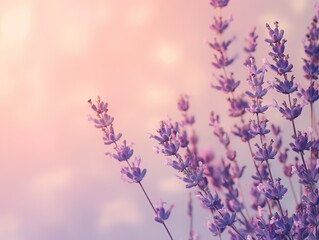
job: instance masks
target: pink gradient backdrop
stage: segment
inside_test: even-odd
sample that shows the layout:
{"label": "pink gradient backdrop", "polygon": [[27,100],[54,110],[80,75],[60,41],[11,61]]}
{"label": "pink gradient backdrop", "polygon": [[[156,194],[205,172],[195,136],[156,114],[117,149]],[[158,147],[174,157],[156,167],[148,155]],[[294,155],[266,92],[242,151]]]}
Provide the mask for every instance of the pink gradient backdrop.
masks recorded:
{"label": "pink gradient backdrop", "polygon": [[[116,117],[115,127],[124,133],[124,137],[135,144],[136,153],[142,156],[143,163],[148,169],[145,185],[154,201],[160,198],[177,204],[169,224],[176,239],[187,239],[187,224],[185,220],[187,194],[182,184],[175,179],[174,173],[163,164],[163,158],[152,151],[153,142],[148,139],[148,133],[156,131],[158,122],[168,114],[173,117],[177,116],[176,101],[180,93],[188,93],[191,97],[192,111],[197,114],[197,129],[202,137],[200,143],[203,148],[212,147],[216,142],[207,124],[210,110],[214,109],[226,117],[226,101],[223,95],[211,90],[209,86],[213,70],[210,64],[213,56],[206,42],[214,37],[208,28],[214,12],[207,1],[129,0],[124,1],[110,0],[1,0],[0,5],[0,124],[1,128],[0,149],[0,239],[13,240],[76,240],[164,239],[164,232],[160,225],[152,221],[152,212],[138,188],[120,181],[119,164],[103,155],[106,150],[102,143],[100,134],[87,120],[88,109],[87,100],[98,95],[110,103],[110,113]],[[230,29],[238,38],[231,51],[238,54],[237,61],[232,68],[238,78],[245,81],[246,71],[241,65],[244,57],[241,51],[246,33],[256,24],[260,37],[257,58],[259,62],[267,55],[267,49],[262,41],[265,37],[265,21],[271,23],[277,19],[287,31],[288,49],[299,70],[301,63],[303,34],[311,18],[312,1],[300,0],[272,0],[266,1],[243,0],[231,2],[225,14],[232,13],[235,20]],[[203,225],[208,216],[198,208],[196,227],[201,233],[202,239],[208,239],[209,234]],[[294,74],[300,78],[303,74],[298,70]]]}

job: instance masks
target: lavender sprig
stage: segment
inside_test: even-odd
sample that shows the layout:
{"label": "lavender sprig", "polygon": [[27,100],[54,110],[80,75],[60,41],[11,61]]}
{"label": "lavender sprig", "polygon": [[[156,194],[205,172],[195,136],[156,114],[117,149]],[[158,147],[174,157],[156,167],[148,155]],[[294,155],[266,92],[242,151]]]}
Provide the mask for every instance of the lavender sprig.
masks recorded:
{"label": "lavender sprig", "polygon": [[123,141],[123,144],[118,144],[118,142],[122,136],[122,134],[114,134],[113,124],[114,118],[108,114],[108,103],[101,101],[99,96],[95,104],[90,99],[88,102],[91,108],[95,113],[96,117],[89,116],[89,120],[94,122],[96,128],[101,129],[103,136],[104,144],[109,145],[113,143],[115,147],[114,146],[115,153],[111,153],[107,152],[106,155],[112,156],[112,157],[120,162],[126,162],[127,166],[123,166],[121,169],[122,179],[130,183],[137,183],[140,187],[148,201],[153,210],[156,215],[155,220],[163,225],[170,239],[173,240],[173,238],[170,232],[165,223],[165,222],[169,217],[172,207],[169,210],[165,211],[163,207],[163,203],[162,201],[159,207],[155,207],[149,197],[144,187],[141,182],[146,174],[146,169],[141,169],[140,167],[141,157],[136,157],[133,163],[129,161],[135,151],[131,147],[126,145],[126,140]]}

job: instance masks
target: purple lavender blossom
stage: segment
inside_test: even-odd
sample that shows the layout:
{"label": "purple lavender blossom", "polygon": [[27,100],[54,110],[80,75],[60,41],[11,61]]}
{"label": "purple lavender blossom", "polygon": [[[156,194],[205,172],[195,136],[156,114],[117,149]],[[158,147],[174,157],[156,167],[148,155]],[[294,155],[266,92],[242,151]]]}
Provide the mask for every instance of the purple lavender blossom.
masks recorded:
{"label": "purple lavender blossom", "polygon": [[304,165],[302,163],[301,165],[297,164],[292,168],[293,173],[294,172],[296,172],[299,178],[299,183],[306,185],[314,185],[318,182],[319,178],[319,168],[317,167],[316,167],[312,169],[306,169]]}
{"label": "purple lavender blossom", "polygon": [[187,132],[184,128],[179,135],[178,133],[178,138],[180,145],[181,148],[186,148],[188,146],[189,142],[188,135],[187,137]]}
{"label": "purple lavender blossom", "polygon": [[180,95],[180,97],[178,101],[178,110],[185,112],[189,109],[189,96],[187,95]]}
{"label": "purple lavender blossom", "polygon": [[[204,180],[204,183],[205,181],[203,175],[203,170],[202,166],[195,170],[191,170],[190,172],[186,172],[186,173],[185,177],[182,177],[176,176],[180,179],[186,183],[186,188],[190,188],[194,187],[198,185],[202,185]],[[205,183],[203,184],[205,185]]]}
{"label": "purple lavender blossom", "polygon": [[226,193],[226,205],[228,209],[232,212],[239,212],[244,209],[244,207],[243,203],[239,201],[238,196],[239,198],[239,193],[238,189],[230,189],[228,193]]}
{"label": "purple lavender blossom", "polygon": [[306,133],[303,134],[299,131],[297,135],[298,136],[294,136],[295,141],[294,143],[290,143],[292,150],[298,153],[302,153],[306,150],[309,150],[312,145],[312,141],[308,138],[308,134]]}
{"label": "purple lavender blossom", "polygon": [[233,41],[232,39],[227,41],[222,41],[220,44],[215,37],[214,42],[210,43],[209,42],[209,46],[213,49],[218,52],[223,52],[227,51],[227,50],[229,46],[232,42]]}
{"label": "purple lavender blossom", "polygon": [[250,103],[248,108],[246,109],[250,112],[254,114],[258,114],[263,113],[268,109],[268,106],[266,105],[262,105],[261,101],[252,100],[252,102]]}
{"label": "purple lavender blossom", "polygon": [[103,130],[104,134],[103,138],[104,142],[105,145],[109,145],[115,143],[120,140],[121,136],[122,138],[122,133],[115,134],[113,126],[112,125],[108,128]]}
{"label": "purple lavender blossom", "polygon": [[267,184],[259,184],[258,188],[259,188],[261,192],[263,192],[268,199],[275,200],[281,200],[287,191],[287,187],[286,189],[282,184],[281,186],[281,180],[282,179],[279,178],[275,179],[275,182],[273,182],[270,180],[269,179]]}
{"label": "purple lavender blossom", "polygon": [[266,165],[261,165],[261,169],[258,170],[260,171],[255,174],[257,175],[253,175],[252,178],[260,182],[261,182],[265,181],[269,179],[269,175],[268,170]]}
{"label": "purple lavender blossom", "polygon": [[304,77],[308,79],[312,79],[317,80],[318,79],[319,71],[319,66],[315,63],[310,63],[306,60],[304,60],[305,64],[304,63],[303,69],[305,73]]}
{"label": "purple lavender blossom", "polygon": [[230,0],[211,0],[210,3],[214,8],[221,8],[226,7],[229,1]]}
{"label": "purple lavender blossom", "polygon": [[171,141],[163,143],[163,149],[161,151],[164,155],[169,156],[176,155],[179,149],[180,145],[179,141],[173,140],[171,140]]}
{"label": "purple lavender blossom", "polygon": [[220,236],[224,230],[225,229],[221,229],[217,227],[217,225],[210,221],[207,221],[207,227],[214,237],[215,236]]}
{"label": "purple lavender blossom", "polygon": [[255,152],[254,159],[257,161],[267,161],[274,158],[277,153],[277,151],[272,147],[273,141],[272,139],[269,144],[265,143],[261,147],[257,144],[254,145],[259,149],[257,150],[259,151]]}
{"label": "purple lavender blossom", "polygon": [[281,58],[276,61],[276,65],[270,64],[270,68],[276,72],[277,72],[278,75],[282,75],[292,71],[293,65],[289,63],[288,58],[289,60],[288,56],[286,56]]}
{"label": "purple lavender blossom", "polygon": [[236,215],[235,213],[231,213],[231,215],[227,210],[222,216],[216,215],[214,218],[215,223],[216,225],[219,229],[223,229],[227,227],[227,226],[231,226],[235,221]]}
{"label": "purple lavender blossom", "polygon": [[318,100],[319,98],[318,86],[317,82],[313,81],[312,81],[307,89],[301,89],[299,94],[298,95],[299,97],[303,97],[308,103],[312,104]]}
{"label": "purple lavender blossom", "polygon": [[286,40],[282,38],[284,34],[284,30],[279,30],[279,23],[275,21],[275,28],[273,29],[267,24],[266,26],[269,31],[269,34],[270,38],[264,40],[269,43],[272,48],[272,52],[268,53],[273,59],[275,62],[275,64],[270,64],[270,68],[274,71],[279,75],[285,75],[292,70],[293,66],[293,65],[289,63],[289,56],[284,54]]}
{"label": "purple lavender blossom", "polygon": [[256,27],[254,27],[248,34],[246,38],[245,39],[248,45],[243,49],[248,53],[252,53],[256,51],[257,44],[257,40],[258,36],[256,33]]}
{"label": "purple lavender blossom", "polygon": [[288,153],[289,149],[287,148],[285,148],[283,152],[280,152],[278,158],[281,163],[286,163],[288,158]]}
{"label": "purple lavender blossom", "polygon": [[253,210],[254,209],[256,212],[261,206],[261,208],[265,207],[266,203],[266,199],[265,198],[257,188],[255,185],[253,185],[250,191],[250,193],[253,199],[251,206]]}
{"label": "purple lavender blossom", "polygon": [[254,120],[251,121],[251,127],[249,133],[253,135],[253,136],[260,135],[265,135],[269,133],[270,131],[271,130],[267,129],[267,124],[268,120],[266,119],[267,120],[263,120],[259,122],[259,124]]}
{"label": "purple lavender blossom", "polygon": [[104,113],[105,111],[105,114],[108,110],[108,103],[104,102],[100,100],[100,97],[98,97],[98,99],[96,103],[97,104],[93,104],[91,99],[88,100],[88,102],[91,106],[91,109],[97,113],[98,114]]}
{"label": "purple lavender blossom", "polygon": [[269,24],[266,24],[267,29],[269,30],[269,34],[270,38],[264,40],[267,41],[265,42],[271,43],[271,44],[280,42],[282,39],[284,34],[284,30],[279,30],[279,23],[277,22],[273,23],[275,24],[275,28],[273,29],[271,28]]}
{"label": "purple lavender blossom", "polygon": [[283,107],[279,107],[279,110],[287,120],[293,120],[298,117],[301,113],[303,108],[301,104],[297,103],[297,99],[295,97],[291,106],[290,108],[285,101],[282,103]]}
{"label": "purple lavender blossom", "polygon": [[215,59],[214,63],[213,61],[212,64],[213,66],[218,69],[222,69],[230,65],[234,60],[234,58],[228,58],[226,55],[222,54],[218,57],[217,55],[214,55]]}
{"label": "purple lavender blossom", "polygon": [[133,150],[131,147],[126,145],[126,141],[124,140],[122,145],[120,145],[115,148],[116,152],[116,154],[112,154],[113,158],[114,158],[121,162],[122,161],[126,161],[132,156],[134,151]]}
{"label": "purple lavender blossom", "polygon": [[206,192],[199,192],[196,194],[197,198],[201,201],[203,207],[212,210],[218,210],[222,209],[224,205],[222,204],[221,200],[216,192],[214,197],[213,197],[210,192],[204,193]]}
{"label": "purple lavender blossom", "polygon": [[253,137],[254,139],[254,134],[253,136],[250,132],[251,128],[251,126],[250,122],[246,124],[244,124],[240,127],[237,125],[236,125],[233,127],[237,130],[234,130],[233,133],[234,135],[240,137],[243,142],[247,142],[251,140]]}
{"label": "purple lavender blossom", "polygon": [[164,205],[167,203],[165,202],[161,201],[157,203],[155,209],[155,214],[156,214],[154,219],[155,221],[160,223],[164,223],[164,221],[168,219],[172,210],[174,206],[175,205],[171,205],[169,209],[167,210],[165,210]]}
{"label": "purple lavender blossom", "polygon": [[186,161],[177,161],[169,159],[167,159],[167,165],[168,165],[181,172],[185,171],[189,166],[190,164],[190,158],[188,157],[184,160]]}
{"label": "purple lavender blossom", "polygon": [[146,169],[141,170],[139,166],[140,166],[141,159],[140,157],[136,157],[133,163],[131,163],[131,167],[122,167],[121,171],[122,175],[122,179],[130,183],[136,183],[141,182],[146,174]]}
{"label": "purple lavender blossom", "polygon": [[239,96],[241,97],[233,98],[228,99],[229,103],[230,101],[229,116],[234,117],[238,117],[242,116],[245,112],[245,111],[248,107],[248,103],[247,102],[243,97],[244,96]]}
{"label": "purple lavender blossom", "polygon": [[319,31],[318,20],[319,14],[317,9],[310,26],[308,28],[308,33],[306,34],[306,38],[307,38],[304,45],[304,49],[308,59],[304,59],[305,65],[304,63],[303,70],[304,70],[306,79],[310,80],[314,80],[318,79],[319,71],[318,59],[319,55]]}
{"label": "purple lavender blossom", "polygon": [[283,172],[285,176],[289,178],[293,176],[292,175],[293,164],[287,164],[289,165],[284,165],[283,168]]}
{"label": "purple lavender blossom", "polygon": [[223,34],[223,33],[228,27],[231,21],[233,20],[232,17],[228,18],[229,19],[224,19],[221,17],[218,18],[214,16],[214,22],[211,24],[210,29],[214,31],[218,34]]}
{"label": "purple lavender blossom", "polygon": [[246,167],[247,166],[240,167],[238,164],[238,162],[234,162],[234,163],[231,167],[231,175],[234,177],[232,178],[239,179],[243,176],[244,171]]}
{"label": "purple lavender blossom", "polygon": [[222,75],[217,79],[219,83],[219,85],[217,85],[211,84],[211,87],[216,89],[220,91],[222,91],[226,93],[230,93],[234,92],[239,85],[240,83],[240,81],[235,81],[234,77],[233,79],[233,74],[231,73],[230,77],[227,77]]}
{"label": "purple lavender blossom", "polygon": [[282,81],[277,78],[276,79],[276,83],[274,84],[274,88],[279,92],[283,94],[290,94],[296,91],[297,91],[297,86],[294,82],[294,76],[292,76],[290,81],[287,79],[286,79],[283,81]]}
{"label": "purple lavender blossom", "polygon": [[319,196],[318,189],[315,189],[315,190],[309,193],[307,194],[309,195],[303,195],[302,200],[306,203],[313,207],[317,206],[318,204],[319,206]]}
{"label": "purple lavender blossom", "polygon": [[264,63],[262,67],[259,70],[256,65],[254,58],[251,57],[246,63],[247,71],[248,69],[249,76],[247,79],[248,84],[249,84],[253,91],[246,91],[246,93],[250,98],[255,99],[262,99],[267,93],[268,92],[268,88],[264,88],[263,86],[264,82],[264,77],[267,70],[266,67],[266,63]]}
{"label": "purple lavender blossom", "polygon": [[275,215],[272,219],[274,223],[272,224],[273,230],[274,235],[279,239],[290,239],[290,232],[293,225],[293,218],[291,218],[285,215],[280,217],[277,212]]}
{"label": "purple lavender blossom", "polygon": [[230,144],[230,141],[228,133],[224,131],[220,124],[220,119],[219,115],[215,115],[214,112],[211,112],[210,118],[210,122],[209,125],[213,127],[213,131],[214,135],[218,137],[219,141],[226,147]]}
{"label": "purple lavender blossom", "polygon": [[169,141],[175,134],[176,136],[176,131],[174,131],[174,128],[172,124],[168,121],[163,121],[160,123],[160,127],[157,131],[158,135],[152,135],[151,133],[150,137],[153,138],[161,144],[162,144]]}
{"label": "purple lavender blossom", "polygon": [[110,126],[111,126],[112,122],[113,122],[114,118],[110,116],[106,113],[104,112],[105,113],[101,113],[99,118],[91,118],[89,119],[95,123],[95,127],[98,128],[106,128]]}

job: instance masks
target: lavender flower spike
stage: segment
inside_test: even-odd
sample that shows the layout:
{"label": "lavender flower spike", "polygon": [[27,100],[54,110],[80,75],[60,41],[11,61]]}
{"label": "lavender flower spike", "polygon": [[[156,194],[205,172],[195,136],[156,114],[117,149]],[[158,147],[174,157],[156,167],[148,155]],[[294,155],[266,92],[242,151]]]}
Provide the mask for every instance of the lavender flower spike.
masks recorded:
{"label": "lavender flower spike", "polygon": [[175,205],[171,205],[169,209],[167,210],[165,210],[164,205],[167,202],[159,201],[156,205],[155,210],[156,215],[154,219],[155,221],[160,223],[164,223],[164,221],[168,219],[172,210],[174,206]]}

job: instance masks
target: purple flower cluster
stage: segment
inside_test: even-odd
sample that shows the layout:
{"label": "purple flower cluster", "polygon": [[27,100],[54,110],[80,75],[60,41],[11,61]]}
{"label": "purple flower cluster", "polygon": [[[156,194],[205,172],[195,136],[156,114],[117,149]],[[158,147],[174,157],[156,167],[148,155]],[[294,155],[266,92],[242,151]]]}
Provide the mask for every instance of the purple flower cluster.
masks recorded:
{"label": "purple flower cluster", "polygon": [[151,201],[141,182],[145,176],[147,171],[146,169],[140,169],[141,158],[137,157],[132,161],[130,160],[133,155],[134,151],[132,147],[127,145],[125,139],[121,145],[119,141],[123,135],[120,133],[115,135],[113,125],[114,118],[108,114],[108,103],[101,101],[99,96],[95,104],[90,99],[88,102],[91,108],[95,112],[95,117],[89,115],[89,121],[94,121],[94,126],[102,131],[103,135],[103,140],[105,145],[109,145],[113,144],[114,146],[113,152],[107,152],[106,155],[110,156],[119,161],[120,162],[125,162],[126,166],[122,166],[120,171],[122,175],[122,179],[130,183],[137,183],[143,192],[153,210],[156,215],[155,220],[163,225],[167,233],[171,240],[174,240],[170,232],[165,223],[165,222],[169,217],[173,206],[171,206],[169,210],[165,210],[163,206],[164,204],[162,201],[156,208]]}
{"label": "purple flower cluster", "polygon": [[[279,23],[275,22],[273,27],[267,24],[268,36],[264,41],[269,44],[271,61],[263,60],[262,66],[258,67],[254,55],[258,45],[257,29],[253,28],[247,35],[244,50],[246,57],[244,64],[248,73],[246,79],[250,89],[241,92],[241,81],[229,70],[236,57],[229,57],[229,49],[235,38],[224,39],[224,34],[234,19],[223,17],[221,9],[227,7],[229,0],[211,0],[210,4],[218,13],[214,18],[210,28],[216,36],[209,45],[213,52],[213,62],[215,82],[211,83],[212,88],[225,94],[229,105],[229,115],[235,123],[232,130],[225,129],[220,115],[212,111],[208,124],[220,145],[212,147],[212,151],[203,153],[199,150],[198,139],[195,129],[196,122],[194,115],[190,114],[190,96],[181,94],[176,105],[181,115],[181,120],[175,122],[171,119],[161,121],[156,133],[149,135],[156,142],[155,151],[163,155],[168,166],[175,170],[177,179],[185,184],[186,189],[194,192],[201,205],[211,216],[207,223],[207,227],[211,234],[220,238],[228,232],[231,240],[264,240],[273,239],[284,240],[319,239],[319,192],[318,188],[319,174],[319,141],[318,124],[314,107],[319,98],[318,80],[319,76],[319,7],[309,27],[304,44],[305,57],[303,66],[306,88],[302,82],[297,84],[292,73],[294,67],[286,51],[285,31],[279,27]],[[89,103],[96,116],[88,118],[102,131],[104,144],[114,146],[113,151],[106,154],[126,165],[121,168],[122,178],[130,183],[138,183],[153,209],[156,221],[163,224],[170,238],[173,239],[165,223],[171,213],[173,206],[164,209],[165,202],[160,202],[154,207],[141,183],[146,174],[146,169],[140,168],[141,158],[137,157],[133,160],[134,150],[125,140],[121,141],[122,133],[116,134],[113,127],[114,118],[108,114],[108,104],[98,99],[95,104],[89,99]],[[272,121],[270,111],[271,107],[277,109],[276,113],[291,123],[292,131],[288,132]],[[194,210],[190,192],[187,213],[190,219],[189,240],[200,239],[193,228]],[[243,159],[254,168],[251,184],[244,178],[246,166],[241,166]],[[269,91],[282,95],[285,99],[282,103],[268,104]],[[297,122],[300,118],[311,126],[306,130],[298,130]],[[290,195],[294,197],[295,209],[285,205]],[[268,69],[275,74],[273,80],[265,82]],[[306,105],[310,105],[310,117],[303,109]],[[233,139],[234,135],[242,140],[238,145]],[[239,149],[248,154],[240,154]],[[250,192],[250,203],[247,198]],[[277,173],[281,168],[283,173]]]}

